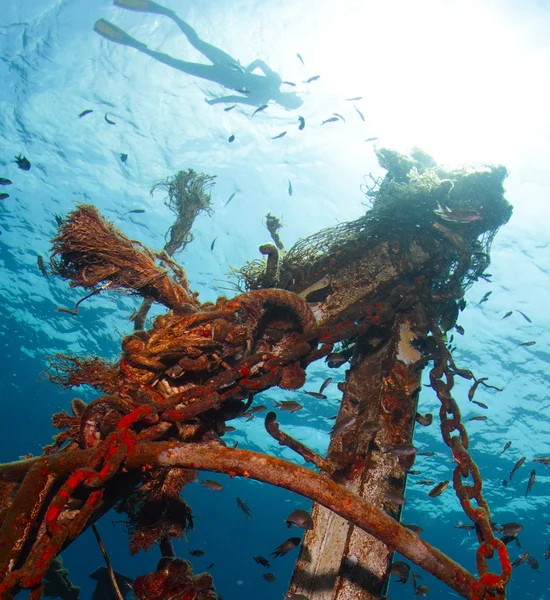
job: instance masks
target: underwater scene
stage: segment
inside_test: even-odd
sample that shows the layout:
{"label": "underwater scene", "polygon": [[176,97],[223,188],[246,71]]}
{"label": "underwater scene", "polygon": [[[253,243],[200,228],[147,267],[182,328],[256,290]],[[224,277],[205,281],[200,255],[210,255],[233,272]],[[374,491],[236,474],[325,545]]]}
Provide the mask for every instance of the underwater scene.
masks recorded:
{"label": "underwater scene", "polygon": [[0,12],[0,343],[2,349],[0,443],[0,599],[127,600],[403,600],[416,597],[550,600],[550,404],[549,389],[550,193],[550,4],[544,0],[339,0],[159,0],[3,0]]}

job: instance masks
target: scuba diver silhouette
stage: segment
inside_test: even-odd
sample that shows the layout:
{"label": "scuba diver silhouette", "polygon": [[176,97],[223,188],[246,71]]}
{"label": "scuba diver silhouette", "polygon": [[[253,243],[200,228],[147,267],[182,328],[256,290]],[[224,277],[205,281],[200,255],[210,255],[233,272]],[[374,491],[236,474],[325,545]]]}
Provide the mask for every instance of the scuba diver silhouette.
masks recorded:
{"label": "scuba diver silhouette", "polygon": [[[132,47],[162,63],[194,76],[217,83],[240,94],[223,96],[205,101],[209,104],[226,103],[242,104],[260,107],[272,101],[289,110],[302,106],[302,101],[295,92],[282,92],[280,88],[282,81],[281,77],[262,60],[255,60],[245,68],[236,60],[228,54],[212,45],[201,40],[194,29],[172,11],[150,0],[114,0],[114,5],[120,7],[139,12],[153,13],[167,16],[178,26],[192,45],[212,63],[212,65],[182,61],[161,52],[154,51],[105,19],[99,19],[94,26],[94,30],[103,37],[113,42]],[[259,69],[263,74],[253,73]]]}

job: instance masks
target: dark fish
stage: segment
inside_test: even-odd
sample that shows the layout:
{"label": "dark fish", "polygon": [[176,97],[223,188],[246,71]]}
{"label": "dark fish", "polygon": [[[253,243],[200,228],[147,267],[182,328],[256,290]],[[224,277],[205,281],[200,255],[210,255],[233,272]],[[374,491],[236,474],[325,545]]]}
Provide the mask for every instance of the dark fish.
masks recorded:
{"label": "dark fish", "polygon": [[333,427],[330,431],[332,437],[339,435],[343,431],[354,425],[356,421],[357,417],[355,416],[352,416],[339,420]]}
{"label": "dark fish", "polygon": [[224,489],[222,484],[214,480],[199,480],[199,484],[210,490],[215,491],[221,491]]}
{"label": "dark fish", "polygon": [[226,112],[230,111],[236,107],[236,105],[231,105],[231,106],[224,108],[225,113]]}
{"label": "dark fish", "polygon": [[92,109],[88,109],[83,111],[77,116],[80,118],[81,118],[93,112],[93,110]]}
{"label": "dark fish", "polygon": [[549,467],[550,465],[550,457],[541,457],[533,459],[533,462],[537,462],[538,463],[543,464],[547,467]]}
{"label": "dark fish", "polygon": [[288,132],[284,131],[282,132],[276,136],[275,136],[270,139],[276,140],[274,139],[279,139],[285,136],[287,133]]}
{"label": "dark fish", "polygon": [[121,162],[125,163],[126,162],[128,158],[128,154],[124,153],[120,153],[120,158]]}
{"label": "dark fish", "polygon": [[288,81],[283,81],[282,84],[291,85],[289,86],[296,87],[296,83]]}
{"label": "dark fish", "polygon": [[337,113],[333,113],[333,115],[334,115],[338,118],[345,122],[347,121],[345,119],[341,114]]}
{"label": "dark fish", "polygon": [[325,362],[329,368],[337,368],[344,364],[344,363],[348,362],[349,358],[340,353],[331,353],[326,357]]}
{"label": "dark fish", "polygon": [[287,411],[291,413],[302,409],[302,404],[301,406],[298,402],[292,401],[276,401],[274,407],[279,408],[283,411]]}
{"label": "dark fish", "polygon": [[244,502],[244,501],[237,497],[237,503],[238,507],[242,510],[249,519],[253,518],[252,517],[251,513],[248,507]]}
{"label": "dark fish", "polygon": [[215,243],[218,238],[217,236],[212,242],[210,248],[212,252],[214,249]]}
{"label": "dark fish", "polygon": [[415,597],[423,597],[427,596],[430,591],[429,587],[425,585],[422,585],[416,588],[414,593]]}
{"label": "dark fish", "polygon": [[211,563],[206,567],[206,571],[207,570],[211,569],[214,565],[216,563]]}
{"label": "dark fish", "polygon": [[288,180],[288,195],[291,196],[292,196],[293,190],[292,185],[290,180]]}
{"label": "dark fish", "polygon": [[235,196],[237,192],[233,192],[228,199],[225,204],[224,207],[228,205]]}
{"label": "dark fish", "polygon": [[235,138],[235,135],[231,134],[233,135],[230,135],[228,139],[228,143],[230,143],[234,142]]}
{"label": "dark fish", "polygon": [[17,164],[18,168],[22,170],[29,171],[31,167],[31,164],[28,159],[27,159],[19,154],[15,156],[15,161]]}
{"label": "dark fish", "polygon": [[423,529],[421,527],[411,524],[403,524],[404,527],[410,530],[414,533],[418,535],[423,532]]}
{"label": "dark fish", "polygon": [[502,482],[502,484],[505,488],[506,486],[507,488],[508,482],[505,478]]}
{"label": "dark fish", "polygon": [[267,581],[270,582],[274,582],[276,578],[274,574],[272,573],[265,573],[261,576]]}
{"label": "dark fish", "polygon": [[298,53],[296,54],[303,66],[305,66],[304,60],[303,60],[302,56]]}
{"label": "dark fish", "polygon": [[0,193],[0,200],[3,200],[9,197],[9,194],[7,193]]}
{"label": "dark fish", "polygon": [[532,569],[537,570],[538,570],[539,566],[539,564],[537,560],[533,557],[532,556],[528,556],[527,561],[527,563]]}
{"label": "dark fish", "polygon": [[12,181],[6,178],[1,178],[0,176],[0,185],[11,185],[12,183]]}
{"label": "dark fish", "polygon": [[399,578],[397,579],[395,583],[406,584],[408,580],[410,571],[410,565],[402,561],[393,561],[389,572]]}
{"label": "dark fish", "polygon": [[432,498],[434,498],[438,496],[446,490],[449,484],[449,480],[447,480],[437,484],[429,493],[428,496]]}
{"label": "dark fish", "polygon": [[427,452],[423,452],[417,453],[417,456],[434,456],[435,453],[432,451],[425,451]]}
{"label": "dark fish", "polygon": [[523,553],[516,559],[516,560],[512,562],[512,567],[516,567],[527,561],[528,557],[529,557],[529,553],[527,551]]}
{"label": "dark fish", "polygon": [[475,528],[475,526],[473,525],[465,524],[461,522],[459,522],[459,524],[455,526],[455,528],[467,530],[474,530]]}
{"label": "dark fish", "polygon": [[257,406],[252,408],[247,411],[248,414],[254,414],[265,411],[268,408],[264,405],[259,405]]}
{"label": "dark fish", "polygon": [[362,112],[355,106],[354,107],[360,117],[362,121],[365,121],[365,118]]}
{"label": "dark fish", "polygon": [[405,473],[412,475],[417,475],[421,474],[421,471],[417,470],[409,470]]}
{"label": "dark fish", "polygon": [[436,481],[432,480],[420,480],[415,482],[416,484],[425,485],[434,485]]}
{"label": "dark fish", "polygon": [[197,557],[202,556],[205,554],[203,550],[197,549],[198,550],[193,550],[189,551],[189,555]]}
{"label": "dark fish", "polygon": [[396,504],[401,505],[406,505],[406,499],[400,491],[392,489],[388,489],[384,494],[384,497],[388,500]]}
{"label": "dark fish", "polygon": [[510,311],[506,313],[501,319],[502,320],[503,320],[507,318],[513,314],[513,311]]}
{"label": "dark fish", "polygon": [[526,346],[524,347],[531,346],[532,346],[536,344],[536,341],[526,341],[528,342],[524,342],[517,345],[516,348],[522,346]]}
{"label": "dark fish", "polygon": [[267,568],[268,568],[272,565],[271,564],[267,559],[262,556],[254,556],[253,559],[259,564]]}
{"label": "dark fish", "polygon": [[320,75],[316,75],[311,77],[307,80],[302,83],[309,83],[318,80],[320,77]]}
{"label": "dark fish", "polygon": [[547,559],[550,558],[550,545],[549,547],[545,553],[544,555],[545,559],[545,560],[549,560]]}
{"label": "dark fish", "polygon": [[464,335],[465,330],[464,329],[463,327],[459,325],[455,325],[455,329],[460,335]]}
{"label": "dark fish", "polygon": [[503,535],[511,535],[516,536],[523,529],[523,525],[513,522],[503,524],[500,528],[494,528]]}
{"label": "dark fish", "polygon": [[478,303],[478,305],[479,305],[487,301],[489,297],[492,293],[492,291],[490,291],[486,293]]}
{"label": "dark fish", "polygon": [[108,124],[112,125],[116,125],[116,122],[113,121],[108,118],[108,112],[104,114],[104,119]]}
{"label": "dark fish", "polygon": [[485,404],[481,402],[476,400],[473,400],[471,401],[480,407],[484,409],[488,409],[488,406]]}
{"label": "dark fish", "polygon": [[321,393],[308,391],[304,390],[305,393],[317,399],[322,399],[322,400],[327,398],[327,396]]}
{"label": "dark fish", "polygon": [[534,469],[533,469],[530,474],[528,482],[528,484],[525,496],[526,498],[527,496],[531,490],[534,483],[535,483],[535,479],[536,473]]}
{"label": "dark fish", "polygon": [[260,106],[252,113],[251,118],[258,113],[264,111],[268,106],[269,105],[265,104]]}
{"label": "dark fish", "polygon": [[374,141],[378,140],[378,137],[370,137],[365,140],[365,143]]}
{"label": "dark fish", "polygon": [[527,322],[532,323],[532,321],[526,314],[521,311],[516,309],[516,311],[520,313]]}
{"label": "dark fish", "polygon": [[305,121],[304,117],[300,116],[298,119],[299,123],[299,127],[298,128],[299,130],[303,130],[305,127]]}
{"label": "dark fish", "polygon": [[354,98],[349,98],[345,100],[347,101],[358,101],[362,99],[362,97],[352,97]]}
{"label": "dark fish", "polygon": [[313,522],[310,513],[301,509],[297,509],[292,511],[285,521],[289,529],[293,524],[305,530],[313,530]]}
{"label": "dark fish", "polygon": [[286,540],[273,551],[273,552],[269,554],[275,558],[277,558],[284,555],[295,548],[301,543],[301,539],[298,537],[293,537]]}
{"label": "dark fish", "polygon": [[449,222],[462,223],[468,223],[482,219],[482,217],[476,210],[453,210],[443,205],[439,204],[438,208],[433,211],[442,219]]}
{"label": "dark fish", "polygon": [[393,448],[384,452],[387,454],[398,457],[403,456],[409,456],[414,454],[418,451],[415,447],[409,444],[400,444],[402,445],[397,445]]}
{"label": "dark fish", "polygon": [[146,211],[143,209],[134,209],[124,213],[122,216],[124,216],[128,214],[144,214]]}
{"label": "dark fish", "polygon": [[319,390],[319,393],[322,394],[327,387],[332,381],[332,377],[329,377],[324,381]]}
{"label": "dark fish", "polygon": [[485,377],[476,380],[469,390],[468,394],[468,398],[471,402],[473,400],[475,393],[479,385],[481,384],[489,378]]}
{"label": "dark fish", "polygon": [[510,474],[509,479],[511,480],[514,473],[522,466],[526,459],[526,457],[522,457],[516,462]]}
{"label": "dark fish", "polygon": [[58,227],[61,227],[63,223],[63,219],[60,215],[56,214],[54,214],[54,218]]}
{"label": "dark fish", "polygon": [[466,422],[473,421],[482,421],[487,420],[487,416],[482,415],[479,415],[471,417],[467,419],[466,418]]}
{"label": "dark fish", "polygon": [[45,265],[43,258],[39,255],[37,258],[37,264],[39,269],[45,278],[49,280],[50,278]]}
{"label": "dark fish", "polygon": [[339,121],[338,117],[330,117],[322,122],[321,125],[323,125],[327,123]]}

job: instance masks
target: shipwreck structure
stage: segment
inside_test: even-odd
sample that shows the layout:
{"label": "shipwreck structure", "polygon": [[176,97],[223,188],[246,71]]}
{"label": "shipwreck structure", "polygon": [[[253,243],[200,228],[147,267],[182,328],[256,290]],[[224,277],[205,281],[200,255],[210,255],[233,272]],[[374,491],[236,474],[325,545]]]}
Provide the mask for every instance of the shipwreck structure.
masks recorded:
{"label": "shipwreck structure", "polygon": [[[209,573],[194,575],[188,563],[174,556],[170,542],[192,525],[192,514],[185,501],[185,485],[195,479],[197,468],[253,478],[289,489],[314,500],[313,529],[305,534],[288,595],[314,600],[381,599],[395,549],[468,599],[503,598],[512,571],[504,543],[493,535],[490,510],[482,494],[482,478],[468,451],[468,437],[451,392],[456,376],[476,381],[472,372],[455,364],[444,334],[455,326],[467,287],[486,275],[492,239],[512,214],[502,186],[507,171],[501,166],[445,170],[418,149],[408,157],[383,148],[377,152],[386,177],[372,181],[366,192],[372,206],[361,219],[316,233],[285,251],[278,236],[279,221],[268,214],[267,223],[273,242],[259,248],[264,257],[247,264],[235,274],[243,293],[202,305],[172,255],[190,240],[192,220],[202,210],[210,210],[209,193],[213,178],[185,170],[163,183],[177,219],[163,252],[154,252],[125,237],[92,206],[82,204],[65,218],[53,243],[51,266],[57,274],[93,294],[106,289],[141,295],[145,302],[134,317],[135,332],[121,340],[122,358],[113,364],[98,357],[54,356],[49,374],[52,381],[67,387],[89,384],[101,394],[87,405],[75,398],[69,411],[54,415],[54,424],[62,431],[40,456],[0,466],[0,599],[12,597],[19,589],[30,589],[32,600],[40,599],[46,575],[56,555],[112,507],[128,516],[132,535],[131,553],[158,544],[163,556],[155,571],[133,582],[137,598],[213,599],[217,596]],[[439,417],[442,435],[456,463],[452,484],[465,512],[474,523],[479,540],[477,578],[399,523],[406,473],[414,461],[413,431],[415,424],[428,425],[433,417],[416,413],[421,373],[429,365],[431,386],[441,402]],[[304,384],[307,365],[323,358],[331,366],[348,364],[341,405],[327,455],[321,456],[280,430],[275,412],[268,412],[264,423],[269,434],[313,464],[311,469],[259,453],[224,446],[223,435],[228,422],[253,407],[255,394],[275,386],[294,391]],[[146,313],[154,301],[169,309],[147,328]],[[501,562],[496,573],[489,571],[487,560],[496,554]]]}

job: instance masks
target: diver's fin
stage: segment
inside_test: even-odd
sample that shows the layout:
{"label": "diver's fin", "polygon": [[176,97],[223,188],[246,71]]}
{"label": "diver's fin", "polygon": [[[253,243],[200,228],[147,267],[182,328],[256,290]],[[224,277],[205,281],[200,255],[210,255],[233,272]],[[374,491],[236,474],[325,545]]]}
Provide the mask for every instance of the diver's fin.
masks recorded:
{"label": "diver's fin", "polygon": [[114,0],[114,5],[123,8],[139,12],[147,12],[152,13],[165,14],[172,11],[156,3],[151,0]]}
{"label": "diver's fin", "polygon": [[94,25],[94,30],[103,37],[113,42],[120,44],[125,45],[141,50],[147,49],[146,44],[141,43],[119,28],[105,19],[99,19]]}

